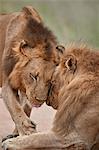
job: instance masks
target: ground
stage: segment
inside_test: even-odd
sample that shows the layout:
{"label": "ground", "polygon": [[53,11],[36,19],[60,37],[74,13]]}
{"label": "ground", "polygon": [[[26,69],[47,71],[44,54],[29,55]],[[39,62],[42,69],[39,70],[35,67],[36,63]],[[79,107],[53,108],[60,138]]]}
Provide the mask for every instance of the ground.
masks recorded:
{"label": "ground", "polygon": [[[46,131],[50,129],[52,124],[53,118],[55,114],[55,111],[51,108],[47,106],[45,104],[40,108],[33,108],[31,116],[31,119],[36,122],[38,131]],[[6,108],[4,103],[1,97],[0,99],[0,150],[2,150],[1,147],[1,142],[2,138],[11,133],[12,133],[12,132],[14,128],[14,124],[7,109]],[[0,90],[1,92],[1,88]]]}

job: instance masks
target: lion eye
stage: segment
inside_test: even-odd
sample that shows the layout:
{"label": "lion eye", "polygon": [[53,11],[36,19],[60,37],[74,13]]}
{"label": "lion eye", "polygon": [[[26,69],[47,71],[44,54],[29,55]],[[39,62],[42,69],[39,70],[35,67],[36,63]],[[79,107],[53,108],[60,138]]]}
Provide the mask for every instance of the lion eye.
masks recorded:
{"label": "lion eye", "polygon": [[30,76],[33,81],[37,80],[37,76],[35,76],[31,73],[30,72]]}

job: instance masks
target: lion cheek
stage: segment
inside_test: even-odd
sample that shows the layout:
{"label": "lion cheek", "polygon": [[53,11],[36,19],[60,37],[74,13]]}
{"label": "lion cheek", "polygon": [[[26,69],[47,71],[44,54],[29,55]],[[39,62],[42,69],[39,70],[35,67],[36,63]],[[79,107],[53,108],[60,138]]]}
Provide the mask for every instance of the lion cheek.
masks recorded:
{"label": "lion cheek", "polygon": [[31,92],[32,91],[28,88],[27,90],[26,88],[26,95],[28,99],[28,100],[31,104],[32,106],[33,102],[34,98],[35,100],[35,95],[33,91]]}
{"label": "lion cheek", "polygon": [[21,85],[19,77],[15,76],[10,76],[9,79],[10,84],[13,89],[19,89],[17,88],[21,87]]}

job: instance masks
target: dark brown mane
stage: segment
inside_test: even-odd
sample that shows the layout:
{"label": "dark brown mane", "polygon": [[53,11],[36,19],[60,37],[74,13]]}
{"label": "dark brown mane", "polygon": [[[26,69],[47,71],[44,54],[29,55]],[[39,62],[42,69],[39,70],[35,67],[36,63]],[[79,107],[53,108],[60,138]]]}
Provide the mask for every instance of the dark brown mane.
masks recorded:
{"label": "dark brown mane", "polygon": [[[21,32],[19,27],[19,30],[15,31],[15,30],[16,29],[12,28],[12,25],[18,21],[19,21],[17,17],[13,20],[12,21],[11,25],[11,29],[13,29],[13,33],[14,32],[18,32],[18,33],[15,37],[15,34],[11,40],[10,45],[10,46],[8,58],[7,57],[5,59],[5,63],[9,65],[3,66],[5,69],[6,74],[9,75],[10,73],[13,69],[13,68],[17,62],[18,60],[18,56],[17,58],[15,52],[11,50],[13,48],[17,46],[17,42],[19,39],[19,41],[24,39],[27,43],[28,43],[29,47],[33,48],[39,46],[37,45],[41,45],[42,47],[42,51],[43,49],[42,53],[44,53],[44,55],[47,59],[54,58],[54,50],[53,45],[57,45],[57,41],[55,36],[48,28],[43,25],[43,23],[40,23],[38,22],[30,16],[29,15],[26,19],[25,26],[24,24],[23,29],[21,25]],[[9,61],[8,60],[9,57],[10,58]],[[9,56],[10,54],[11,56],[11,57]],[[43,47],[44,45],[44,49]],[[8,67],[9,66],[11,67]]]}
{"label": "dark brown mane", "polygon": [[52,32],[52,31],[48,29],[48,28],[43,25],[43,23],[38,23],[37,21],[30,17],[29,19],[28,17],[28,21],[26,27],[26,28],[23,33],[24,37],[28,43],[28,45],[29,43],[31,47],[35,47],[39,44],[41,44],[45,45],[45,49],[49,56],[49,53],[51,53],[52,49],[52,43],[56,45],[57,43],[56,37],[55,36]]}

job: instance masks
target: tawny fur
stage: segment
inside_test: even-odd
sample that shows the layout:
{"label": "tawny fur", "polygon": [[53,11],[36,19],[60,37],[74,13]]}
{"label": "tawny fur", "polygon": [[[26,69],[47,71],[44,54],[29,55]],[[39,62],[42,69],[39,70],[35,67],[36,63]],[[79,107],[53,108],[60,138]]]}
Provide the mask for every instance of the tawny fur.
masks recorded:
{"label": "tawny fur", "polygon": [[34,150],[38,149],[43,150],[43,149],[50,150],[86,150],[98,150],[99,148],[99,52],[86,47],[73,47],[67,48],[61,53],[60,58],[61,56],[61,61],[59,65],[57,66],[52,78],[52,86],[50,90],[49,98],[47,103],[51,105],[52,107],[57,109],[57,112],[54,121],[52,130],[48,133],[37,133],[27,136],[20,137],[20,136],[14,139],[8,140],[3,143],[3,147],[6,149],[13,150]]}

